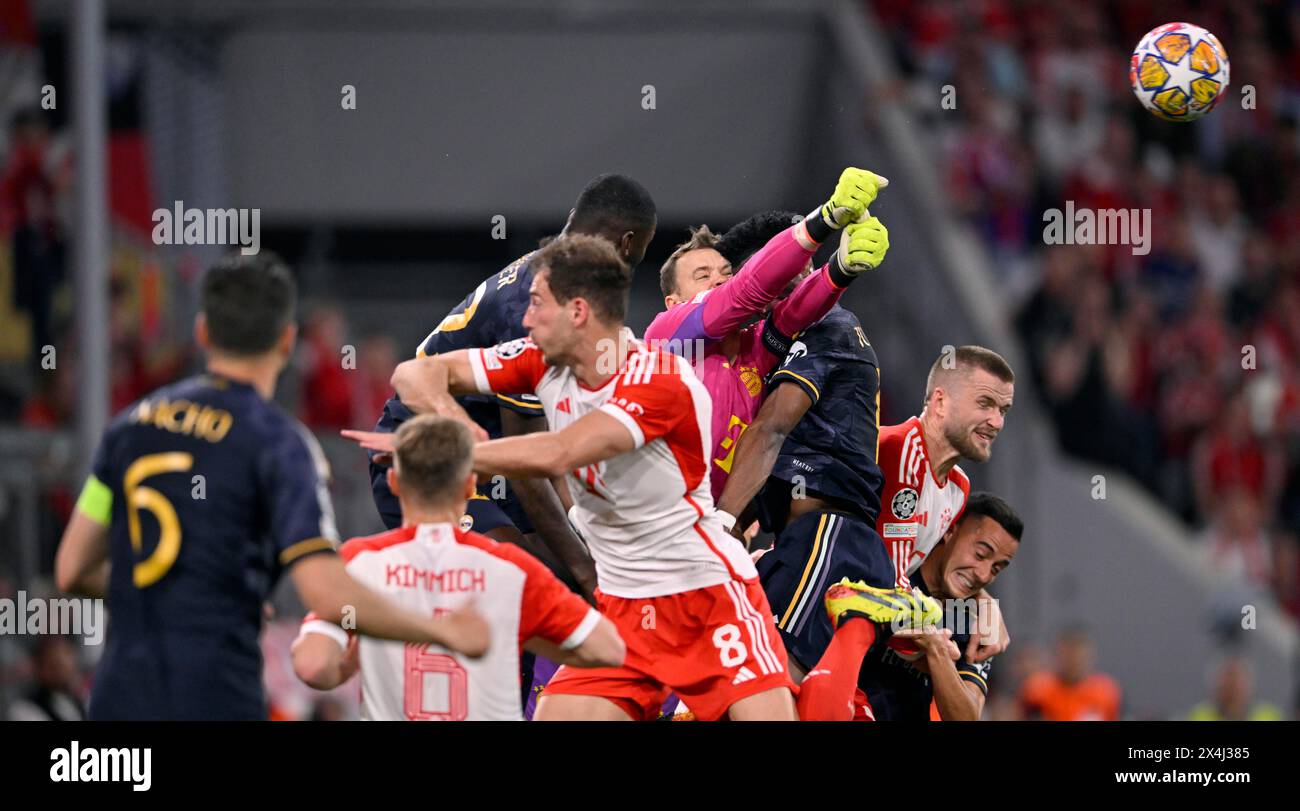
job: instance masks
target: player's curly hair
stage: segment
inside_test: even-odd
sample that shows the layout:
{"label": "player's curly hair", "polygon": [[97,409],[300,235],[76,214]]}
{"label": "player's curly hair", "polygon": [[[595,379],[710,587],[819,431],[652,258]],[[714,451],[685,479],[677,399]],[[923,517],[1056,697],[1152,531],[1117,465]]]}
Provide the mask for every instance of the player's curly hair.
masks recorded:
{"label": "player's curly hair", "polygon": [[603,174],[592,179],[582,191],[574,204],[572,226],[574,232],[612,237],[627,231],[642,231],[653,230],[657,215],[655,203],[646,188],[630,177],[620,174]]}
{"label": "player's curly hair", "polygon": [[719,238],[715,247],[719,252],[734,268],[738,268],[769,241],[795,223],[803,219],[803,215],[796,212],[772,210],[757,213],[734,225]]}

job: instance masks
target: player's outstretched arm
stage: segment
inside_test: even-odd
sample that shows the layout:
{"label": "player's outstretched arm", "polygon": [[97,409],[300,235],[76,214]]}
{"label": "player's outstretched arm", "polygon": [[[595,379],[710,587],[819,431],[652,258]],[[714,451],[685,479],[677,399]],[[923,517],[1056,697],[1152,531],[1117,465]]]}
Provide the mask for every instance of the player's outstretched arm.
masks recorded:
{"label": "player's outstretched arm", "polygon": [[511,479],[536,478],[548,479],[565,476],[572,471],[607,460],[637,448],[633,436],[623,423],[605,411],[593,411],[559,432],[544,432],[483,442],[475,446],[474,471],[486,475],[501,474]]}
{"label": "player's outstretched arm", "polygon": [[467,424],[479,439],[486,439],[486,434],[468,416],[462,407],[455,401],[454,396],[475,393],[477,389],[469,358],[469,353],[477,350],[460,350],[455,352],[407,360],[397,365],[390,381],[405,406],[415,413],[433,413],[457,419]]}
{"label": "player's outstretched arm", "polygon": [[[511,482],[511,486],[541,539],[560,562],[573,576],[589,601],[593,601],[596,584],[596,575],[594,563],[585,546],[575,533],[566,516],[566,511],[551,481],[535,479],[518,479]],[[546,431],[547,423],[544,417],[526,417],[508,408],[500,408],[503,436],[525,436]]]}
{"label": "player's outstretched arm", "polygon": [[342,561],[335,555],[315,554],[295,562],[290,572],[301,598],[310,611],[326,622],[340,623],[346,614],[354,623],[358,632],[377,638],[438,644],[471,657],[481,657],[487,650],[490,640],[490,629],[483,617],[471,607],[458,610],[437,619],[424,617],[399,607],[357,581],[348,574]]}
{"label": "player's outstretched arm", "polygon": [[867,170],[849,167],[844,170],[830,199],[805,219],[774,237],[756,253],[723,285],[709,292],[702,303],[677,305],[681,307],[698,307],[698,316],[677,316],[666,313],[653,322],[644,337],[649,341],[719,340],[768,308],[799,273],[820,244],[840,229],[862,217],[881,189],[888,185],[888,180]]}
{"label": "player's outstretched arm", "polygon": [[540,637],[531,637],[524,645],[526,650],[546,657],[555,663],[587,668],[602,667],[617,667],[623,664],[626,653],[626,646],[614,625],[607,618],[601,617],[596,626],[582,643],[571,649],[565,650],[555,643]]}
{"label": "player's outstretched arm", "polygon": [[732,470],[718,501],[718,509],[732,516],[740,516],[762,487],[771,472],[785,439],[813,404],[811,398],[800,386],[793,384],[778,386],[767,398],[750,427],[743,432],[737,444]]}
{"label": "player's outstretched arm", "polygon": [[871,217],[863,221],[851,223],[841,231],[839,248],[828,264],[801,282],[787,298],[777,303],[764,326],[763,345],[767,350],[766,364],[760,363],[759,374],[765,374],[773,364],[787,354],[795,335],[820,321],[839,300],[845,289],[858,277],[882,264],[889,248],[888,231],[878,218]]}

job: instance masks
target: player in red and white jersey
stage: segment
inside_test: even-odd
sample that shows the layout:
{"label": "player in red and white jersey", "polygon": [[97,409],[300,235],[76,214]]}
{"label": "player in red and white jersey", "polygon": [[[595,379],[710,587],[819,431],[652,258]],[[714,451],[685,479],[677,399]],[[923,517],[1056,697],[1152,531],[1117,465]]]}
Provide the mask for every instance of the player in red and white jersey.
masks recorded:
{"label": "player in red and white jersey", "polygon": [[[532,338],[399,364],[392,379],[404,403],[416,410],[460,416],[452,394],[501,391],[535,393],[543,404],[552,431],[479,443],[475,449],[475,471],[517,477],[566,477],[574,504],[569,516],[590,546],[597,572],[599,608],[615,623],[628,648],[624,666],[581,671],[564,666],[547,687],[538,708],[537,719],[651,720],[671,689],[702,719],[794,720],[794,705],[784,652],[753,564],[743,546],[727,532],[713,505],[709,487],[711,401],[689,364],[669,352],[650,351],[623,328],[631,274],[607,242],[587,236],[559,238],[536,254],[530,306],[523,321]],[[344,432],[370,449],[385,450],[383,435]]]}
{"label": "player in red and white jersey", "polygon": [[308,615],[293,649],[295,673],[314,688],[330,689],[347,680],[359,666],[362,674],[362,718],[368,720],[523,720],[519,670],[521,646],[567,664],[588,667],[621,664],[626,649],[612,624],[565,587],[545,566],[521,548],[457,528],[467,500],[474,494],[477,478],[472,470],[473,439],[467,427],[454,420],[423,414],[404,423],[395,434],[394,464],[387,473],[389,486],[400,502],[403,526],[382,534],[349,540],[340,551],[350,575],[410,610],[437,617],[471,601],[490,624],[492,637],[486,655],[472,660],[437,645],[354,638],[340,626]]}
{"label": "player in red and white jersey", "polygon": [[[876,463],[884,477],[876,531],[889,550],[897,584],[910,588],[907,576],[915,572],[963,512],[971,483],[956,463],[963,458],[981,462],[990,458],[993,442],[1002,429],[1014,395],[1014,373],[999,354],[979,346],[962,346],[941,355],[929,370],[923,412],[901,424],[879,429]],[[851,704],[858,719],[873,718],[864,692],[855,689],[864,659],[878,638],[871,626],[855,619],[836,625],[831,640],[809,673],[818,673],[820,678],[801,682],[800,709],[828,708],[835,713],[813,717],[840,718],[839,712]],[[979,627],[997,629],[992,635],[971,634],[966,650],[967,661],[979,664],[1004,651],[1010,642],[996,602],[977,583],[968,583],[979,602],[979,610],[992,612]],[[921,654],[915,642],[894,636],[886,644],[907,659]]]}
{"label": "player in red and white jersey", "polygon": [[991,456],[993,442],[1002,429],[1014,396],[1014,374],[1002,356],[980,346],[961,346],[935,360],[928,375],[923,413],[902,423],[880,428],[877,461],[884,477],[877,531],[890,549],[899,585],[903,586],[962,513],[970,490],[970,479],[957,464],[961,458],[983,463]]}
{"label": "player in red and white jersey", "polygon": [[881,427],[879,435],[878,464],[888,471],[885,478],[877,530],[889,549],[899,587],[910,586],[908,575],[914,572],[962,512],[970,490],[970,481],[953,457],[947,472],[938,472],[930,465],[920,417],[913,417],[898,425]]}

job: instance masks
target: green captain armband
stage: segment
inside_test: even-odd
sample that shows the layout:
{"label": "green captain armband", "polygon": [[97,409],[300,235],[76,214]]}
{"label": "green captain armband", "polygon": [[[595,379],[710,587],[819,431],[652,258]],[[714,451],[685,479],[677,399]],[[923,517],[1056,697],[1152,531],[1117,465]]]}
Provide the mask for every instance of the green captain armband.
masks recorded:
{"label": "green captain armband", "polygon": [[111,521],[112,495],[111,489],[92,474],[87,479],[76,504],[76,509],[103,526],[108,526]]}

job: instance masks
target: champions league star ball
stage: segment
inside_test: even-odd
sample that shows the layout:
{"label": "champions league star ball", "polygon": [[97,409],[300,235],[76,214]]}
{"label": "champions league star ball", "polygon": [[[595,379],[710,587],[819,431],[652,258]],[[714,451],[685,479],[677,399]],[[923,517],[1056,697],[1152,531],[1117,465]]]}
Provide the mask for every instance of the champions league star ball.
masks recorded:
{"label": "champions league star ball", "polygon": [[1193,121],[1207,114],[1223,98],[1229,83],[1229,61],[1225,49],[1214,35],[1202,28],[1187,23],[1177,22],[1157,27],[1142,37],[1131,57],[1130,80],[1133,91],[1144,107],[1159,118],[1175,122]]}

